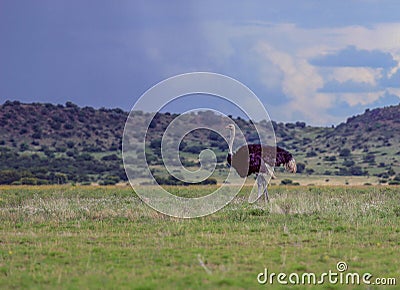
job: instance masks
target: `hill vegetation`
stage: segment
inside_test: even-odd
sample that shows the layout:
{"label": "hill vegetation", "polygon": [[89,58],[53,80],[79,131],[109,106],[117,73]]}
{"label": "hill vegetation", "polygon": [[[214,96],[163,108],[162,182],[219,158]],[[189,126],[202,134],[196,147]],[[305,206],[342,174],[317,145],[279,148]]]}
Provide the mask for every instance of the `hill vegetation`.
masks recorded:
{"label": "hill vegetation", "polygon": [[[60,105],[36,103],[28,104],[6,101],[0,108],[0,184],[56,184],[69,182],[87,184],[91,183],[110,184],[127,181],[121,158],[121,140],[124,126],[128,113],[120,109],[96,109],[89,107],[81,108],[70,102]],[[298,163],[299,174],[307,175],[344,176],[375,176],[382,184],[400,184],[400,176],[400,105],[368,110],[362,114],[348,118],[346,122],[334,127],[317,127],[309,126],[303,122],[289,123],[273,123],[278,145],[293,152]],[[225,161],[228,146],[223,138],[210,131],[202,129],[194,131],[186,136],[181,144],[181,162],[188,167],[198,167],[198,155],[201,150],[209,148],[215,152],[219,163],[217,175],[206,182],[212,184],[221,179],[219,174],[226,170]],[[165,175],[160,150],[161,138],[169,123],[179,115],[167,113],[157,113],[149,128],[146,144],[146,157],[159,181],[169,184],[173,184],[178,181]],[[258,142],[253,123],[239,117],[234,119],[237,125],[241,128],[249,142]],[[145,118],[146,114],[139,111],[135,118]]]}

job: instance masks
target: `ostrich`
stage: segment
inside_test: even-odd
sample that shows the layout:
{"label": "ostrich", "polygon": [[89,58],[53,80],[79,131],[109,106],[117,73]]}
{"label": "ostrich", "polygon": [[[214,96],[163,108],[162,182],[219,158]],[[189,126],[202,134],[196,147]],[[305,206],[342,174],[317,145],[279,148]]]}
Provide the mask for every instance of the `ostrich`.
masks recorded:
{"label": "ostrich", "polygon": [[257,178],[258,192],[257,200],[261,195],[261,189],[263,186],[263,192],[265,196],[265,202],[269,201],[267,187],[267,183],[264,174],[269,174],[272,178],[276,178],[273,172],[273,167],[276,166],[284,165],[285,169],[291,173],[295,173],[297,169],[295,160],[291,153],[279,147],[257,144],[250,144],[242,146],[233,154],[233,144],[235,136],[235,125],[230,123],[226,128],[230,130],[229,151],[227,158],[228,164],[236,170],[239,176],[243,178],[252,174],[256,174]]}

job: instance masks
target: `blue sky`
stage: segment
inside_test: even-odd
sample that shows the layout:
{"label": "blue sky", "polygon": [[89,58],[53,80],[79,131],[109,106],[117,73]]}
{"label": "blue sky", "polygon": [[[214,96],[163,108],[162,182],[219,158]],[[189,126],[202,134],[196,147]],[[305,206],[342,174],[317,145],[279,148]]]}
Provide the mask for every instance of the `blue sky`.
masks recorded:
{"label": "blue sky", "polygon": [[[25,102],[42,102],[63,103],[70,101],[82,106],[131,108],[137,99],[150,87],[166,78],[179,74],[196,71],[207,71],[225,74],[242,82],[255,92],[267,109],[272,119],[283,122],[302,121],[315,125],[328,125],[340,123],[350,116],[361,113],[367,108],[399,104],[400,98],[400,1],[371,0],[319,1],[199,1],[74,1],[41,0],[35,1],[0,0],[0,102],[7,100],[19,100]],[[187,104],[177,102],[169,107],[177,111],[187,109]]]}

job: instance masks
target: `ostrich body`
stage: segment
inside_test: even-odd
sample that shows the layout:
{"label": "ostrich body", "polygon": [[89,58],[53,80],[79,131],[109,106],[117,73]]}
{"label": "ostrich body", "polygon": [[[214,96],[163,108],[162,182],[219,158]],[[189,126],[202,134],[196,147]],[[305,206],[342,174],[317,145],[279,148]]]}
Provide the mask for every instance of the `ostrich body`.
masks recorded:
{"label": "ostrich body", "polygon": [[283,165],[287,171],[295,173],[297,169],[295,160],[291,153],[279,147],[257,144],[250,144],[242,146],[233,154],[233,144],[235,136],[235,128],[234,124],[231,124],[226,127],[230,129],[229,152],[227,158],[227,163],[236,170],[239,176],[243,178],[252,174],[256,174],[257,178],[258,191],[258,195],[257,199],[262,195],[261,191],[263,187],[263,194],[264,192],[266,202],[269,200],[267,188],[267,183],[264,175],[269,174],[272,178],[276,178],[273,172],[273,167]]}

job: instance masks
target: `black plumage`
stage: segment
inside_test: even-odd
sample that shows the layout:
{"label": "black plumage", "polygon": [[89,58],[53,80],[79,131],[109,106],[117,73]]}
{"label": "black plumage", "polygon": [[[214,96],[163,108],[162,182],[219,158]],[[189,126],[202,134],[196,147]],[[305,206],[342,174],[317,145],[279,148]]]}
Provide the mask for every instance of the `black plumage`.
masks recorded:
{"label": "black plumage", "polygon": [[[263,146],[259,144],[251,144],[240,147],[234,154],[228,153],[227,160],[228,164],[234,168],[238,173],[243,178],[252,174],[265,173],[269,173],[263,165],[263,162],[267,164],[271,167],[279,166],[284,165],[289,171],[294,173],[297,170],[294,168],[290,168],[291,161],[293,164],[294,162],[294,159],[291,153],[279,147],[269,146]],[[296,165],[294,163],[292,166],[292,167]]]}

